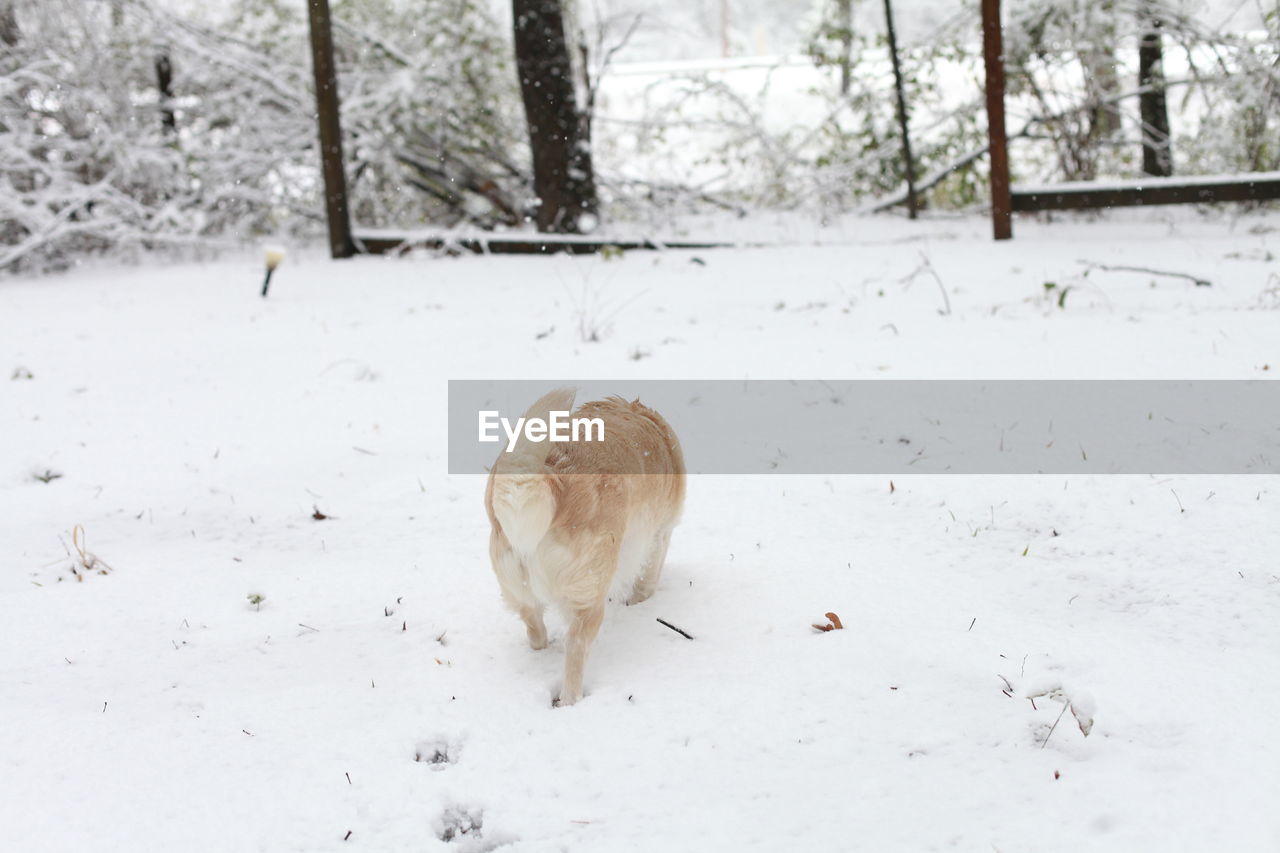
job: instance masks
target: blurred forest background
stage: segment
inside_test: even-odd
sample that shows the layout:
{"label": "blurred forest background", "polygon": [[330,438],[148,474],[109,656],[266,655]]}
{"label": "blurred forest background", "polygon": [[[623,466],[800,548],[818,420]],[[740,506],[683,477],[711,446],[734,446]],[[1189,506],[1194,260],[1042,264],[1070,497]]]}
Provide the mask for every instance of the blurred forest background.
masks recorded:
{"label": "blurred forest background", "polygon": [[[822,217],[880,209],[901,200],[904,172],[882,0],[691,0],[684,2],[549,0],[331,0],[351,218],[363,228],[590,231],[602,228],[656,228],[688,213],[787,210]],[[202,253],[266,236],[307,240],[324,232],[324,217],[306,0],[0,0],[0,272],[61,269],[90,254]],[[1280,169],[1280,0],[1006,0],[1003,13],[1014,180],[1087,180],[1148,174],[1232,174]],[[964,210],[986,203],[982,54],[978,0],[895,0],[892,6],[923,206]],[[569,72],[570,164],[560,177],[593,196],[567,215],[549,216],[535,169],[527,109],[529,93],[554,82]],[[560,15],[563,39],[537,37],[566,63],[517,61],[518,21]]]}

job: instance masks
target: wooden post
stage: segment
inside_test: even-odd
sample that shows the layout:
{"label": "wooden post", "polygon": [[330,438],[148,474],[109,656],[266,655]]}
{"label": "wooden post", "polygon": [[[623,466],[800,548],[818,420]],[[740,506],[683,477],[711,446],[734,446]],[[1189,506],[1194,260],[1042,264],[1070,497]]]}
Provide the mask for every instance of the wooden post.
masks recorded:
{"label": "wooden post", "polygon": [[329,5],[328,0],[308,0],[309,22],[316,96],[321,161],[325,188],[326,209],[331,255],[334,259],[350,257],[356,252],[351,234],[343,159],[338,93],[334,58]]}
{"label": "wooden post", "polygon": [[888,43],[895,83],[897,106],[897,115],[901,133],[907,192],[908,215],[911,220],[916,218],[918,208],[915,185],[915,170],[909,135],[907,109],[902,75],[900,66],[891,4],[891,0],[884,0]]}
{"label": "wooden post", "polygon": [[1012,239],[1012,206],[1004,107],[1005,80],[999,0],[982,0],[982,15],[990,162],[991,202],[994,240]]}

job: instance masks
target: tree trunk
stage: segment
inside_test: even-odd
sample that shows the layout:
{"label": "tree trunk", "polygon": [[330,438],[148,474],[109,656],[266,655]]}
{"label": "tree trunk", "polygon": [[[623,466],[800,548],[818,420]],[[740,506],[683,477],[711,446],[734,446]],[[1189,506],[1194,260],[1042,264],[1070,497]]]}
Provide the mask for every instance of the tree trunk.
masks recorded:
{"label": "tree trunk", "polygon": [[169,54],[166,50],[158,53],[154,63],[160,100],[160,110],[162,129],[166,135],[172,136],[176,135],[176,116],[173,104],[172,75],[172,66]]}
{"label": "tree trunk", "polygon": [[1079,56],[1085,72],[1085,86],[1089,99],[1099,105],[1093,110],[1090,136],[1099,139],[1111,139],[1121,130],[1121,112],[1115,97],[1120,93],[1120,85],[1115,48],[1116,38],[1115,0],[1104,0],[1098,3],[1094,11],[1100,19],[1095,22],[1093,29],[1095,36]]}
{"label": "tree trunk", "polygon": [[10,47],[17,46],[20,39],[20,32],[17,21],[13,0],[0,0],[0,43]]}
{"label": "tree trunk", "polygon": [[1012,239],[1012,205],[1005,122],[1005,75],[1000,0],[982,0],[981,5],[984,48],[985,91],[990,161],[990,179],[994,240]]}
{"label": "tree trunk", "polygon": [[908,111],[904,89],[904,84],[899,59],[891,0],[884,0],[888,44],[895,85],[897,116],[899,122],[902,146],[904,170],[907,188],[908,217],[916,220],[918,207],[915,185],[915,167],[910,143]]}
{"label": "tree trunk", "polygon": [[1168,112],[1163,71],[1163,51],[1160,31],[1161,23],[1148,6],[1144,11],[1143,30],[1139,44],[1139,85],[1142,91],[1139,98],[1143,152],[1143,172],[1155,176],[1170,176],[1173,172],[1170,144]]}
{"label": "tree trunk", "polygon": [[534,187],[538,200],[535,221],[540,232],[583,233],[594,229],[598,206],[592,162],[588,115],[579,108],[574,84],[572,64],[560,0],[513,0],[516,65],[520,82],[533,159]]}
{"label": "tree trunk", "polygon": [[851,86],[853,39],[853,0],[836,0],[837,27],[840,46],[840,96],[847,96]]}

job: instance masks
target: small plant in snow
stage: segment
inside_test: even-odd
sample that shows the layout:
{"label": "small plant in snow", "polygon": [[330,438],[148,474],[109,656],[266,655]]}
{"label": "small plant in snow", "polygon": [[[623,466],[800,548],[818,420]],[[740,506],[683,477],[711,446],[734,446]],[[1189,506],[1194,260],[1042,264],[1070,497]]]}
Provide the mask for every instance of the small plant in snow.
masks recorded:
{"label": "small plant in snow", "polygon": [[580,340],[585,343],[596,343],[602,341],[612,333],[614,321],[624,309],[645,293],[638,293],[620,303],[604,297],[601,287],[593,285],[589,278],[584,277],[582,287],[577,296],[570,292],[570,298],[574,308],[574,315]]}
{"label": "small plant in snow", "polygon": [[1065,309],[1065,304],[1068,293],[1074,288],[1070,285],[1060,287],[1056,282],[1048,281],[1044,283],[1045,297],[1051,299],[1055,299],[1059,309]]}
{"label": "small plant in snow", "polygon": [[255,610],[261,610],[261,605],[266,599],[265,595],[255,592],[247,594],[247,599],[249,604],[254,607]]}
{"label": "small plant in snow", "polygon": [[1280,310],[1280,274],[1272,272],[1269,276],[1267,285],[1260,295],[1259,300],[1260,306],[1266,309],[1275,310]]}
{"label": "small plant in snow", "polygon": [[71,533],[72,544],[75,554],[67,553],[72,558],[68,569],[78,582],[83,582],[86,574],[93,573],[104,575],[108,574],[113,570],[111,566],[95,554],[87,550],[87,539],[83,526],[78,524],[73,529]]}
{"label": "small plant in snow", "polygon": [[1046,697],[1063,703],[1063,709],[1041,743],[1041,749],[1046,746],[1062,716],[1069,710],[1072,714],[1083,736],[1087,737],[1092,729],[1096,712],[1096,704],[1091,695],[1087,693],[1077,693],[1073,696],[1067,694],[1059,684],[1058,686],[1042,689],[1027,693],[1027,698],[1033,700]]}

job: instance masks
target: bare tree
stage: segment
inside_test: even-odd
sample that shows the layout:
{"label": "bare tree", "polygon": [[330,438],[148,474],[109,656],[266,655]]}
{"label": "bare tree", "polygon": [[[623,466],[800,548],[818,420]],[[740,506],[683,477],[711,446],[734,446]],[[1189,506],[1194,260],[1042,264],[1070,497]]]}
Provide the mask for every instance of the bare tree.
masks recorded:
{"label": "bare tree", "polygon": [[1097,138],[1107,140],[1114,138],[1121,128],[1121,109],[1114,99],[1120,91],[1120,82],[1117,70],[1116,44],[1117,38],[1115,0],[1101,0],[1087,10],[1097,20],[1094,25],[1096,36],[1087,40],[1080,53],[1080,60],[1085,72],[1084,83],[1087,97],[1095,106],[1091,112]]}
{"label": "bare tree", "polygon": [[840,47],[840,95],[845,97],[849,93],[851,82],[853,43],[853,0],[836,0],[835,6],[836,18],[836,34]]}
{"label": "bare tree", "polygon": [[592,230],[598,210],[589,128],[590,118],[586,110],[579,107],[561,0],[513,0],[515,55],[532,152],[535,193],[538,199],[535,219],[539,232],[578,233]]}
{"label": "bare tree", "polygon": [[1168,176],[1173,174],[1170,140],[1170,131],[1163,68],[1163,50],[1160,19],[1152,3],[1146,3],[1142,8],[1141,33],[1139,45],[1139,84],[1141,91],[1139,102],[1143,151],[1143,172],[1155,176]]}

